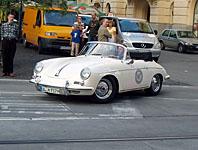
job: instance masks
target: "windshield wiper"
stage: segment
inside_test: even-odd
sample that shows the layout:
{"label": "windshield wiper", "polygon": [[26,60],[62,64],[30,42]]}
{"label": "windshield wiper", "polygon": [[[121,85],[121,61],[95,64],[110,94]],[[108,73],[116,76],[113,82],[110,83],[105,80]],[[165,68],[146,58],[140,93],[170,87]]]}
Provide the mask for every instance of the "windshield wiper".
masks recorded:
{"label": "windshield wiper", "polygon": [[62,24],[58,24],[58,26],[64,26],[71,27],[73,25]]}
{"label": "windshield wiper", "polygon": [[100,53],[96,53],[94,54],[90,54],[92,55],[99,56],[103,55]]}
{"label": "windshield wiper", "polygon": [[57,27],[57,24],[53,23],[46,23],[46,25],[56,25]]}

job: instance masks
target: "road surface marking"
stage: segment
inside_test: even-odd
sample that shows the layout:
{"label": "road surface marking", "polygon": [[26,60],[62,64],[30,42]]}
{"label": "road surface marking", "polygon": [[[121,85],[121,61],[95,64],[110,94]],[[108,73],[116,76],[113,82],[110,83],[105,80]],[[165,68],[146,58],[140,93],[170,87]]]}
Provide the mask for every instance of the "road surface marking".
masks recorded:
{"label": "road surface marking", "polygon": [[125,103],[116,103],[112,105],[112,108],[114,115],[121,116],[125,117],[123,116],[136,117],[141,117],[139,118],[143,117],[143,114],[140,113],[140,110],[136,109],[138,108],[133,107],[131,103],[129,102],[131,101],[126,102],[125,100]]}
{"label": "road surface marking", "polygon": [[0,79],[0,83],[1,81],[12,82],[29,82],[31,80],[19,79]]}
{"label": "road surface marking", "polygon": [[116,117],[111,116],[107,117],[93,116],[80,116],[82,117],[74,116],[67,116],[65,117],[31,117],[33,118],[29,117],[30,118],[22,117],[0,117],[0,121],[27,121],[31,120],[38,121],[57,121],[61,120],[59,121],[70,120],[126,120],[139,119],[139,117],[130,117],[114,116]]}
{"label": "road surface marking", "polygon": [[143,97],[147,99],[158,100],[160,99],[164,100],[177,101],[196,101],[194,102],[198,101],[198,98],[192,98],[194,99],[186,98],[178,98],[164,97],[159,97],[156,99],[156,97]]}

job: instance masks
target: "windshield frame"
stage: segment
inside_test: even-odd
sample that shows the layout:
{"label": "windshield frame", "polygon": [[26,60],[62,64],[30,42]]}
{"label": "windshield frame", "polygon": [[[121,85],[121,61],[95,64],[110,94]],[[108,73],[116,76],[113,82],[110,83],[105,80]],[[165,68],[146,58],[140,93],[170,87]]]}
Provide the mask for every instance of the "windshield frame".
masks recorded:
{"label": "windshield frame", "polygon": [[[75,21],[76,21],[77,13],[78,12],[73,12],[67,11],[67,12],[63,10],[45,10],[43,14],[43,25],[50,26],[61,26],[72,27]],[[71,16],[72,14],[75,15],[71,17],[73,17],[73,19],[71,23],[66,23],[68,24],[64,23],[66,24],[56,24],[61,22],[59,20],[61,19],[57,20],[57,18],[57,17],[61,17],[60,16],[54,17],[50,17],[50,19],[48,18],[49,20],[53,18],[56,18],[56,21],[55,19],[54,22],[51,22],[47,23],[47,19],[46,16],[47,12],[53,12],[51,13],[56,12],[56,14],[60,15],[62,12],[62,15],[68,14],[66,15],[70,14]],[[68,17],[64,19],[65,20],[67,20]]]}
{"label": "windshield frame", "polygon": [[[118,19],[120,28],[121,33],[122,32],[137,33],[141,33],[154,34],[154,32],[152,28],[148,22],[143,20],[138,20],[124,19]],[[148,31],[140,30],[133,30],[136,29],[130,26],[130,30],[125,30],[127,29],[126,26],[122,27],[123,25],[120,23],[123,21],[127,21],[131,23],[135,23],[138,24],[136,23],[144,25],[147,27]],[[140,26],[139,24],[138,26]]]}
{"label": "windshield frame", "polygon": [[[118,60],[124,60],[126,59],[127,49],[122,45],[113,43],[101,42],[88,42],[83,48],[79,54],[79,56],[83,56],[81,55],[88,56],[96,56],[108,58],[114,58]],[[115,53],[114,52],[118,52],[118,48],[121,48],[123,50],[123,54],[122,58],[115,57],[113,57],[118,55],[111,55],[111,52]],[[109,50],[109,52],[107,51],[107,53],[99,53],[101,51],[106,50],[104,47],[106,46],[110,48],[111,48],[113,49]],[[87,49],[87,48],[90,44],[91,45],[90,48]],[[97,51],[98,49],[100,51],[98,52]],[[117,54],[119,53],[116,53]]]}

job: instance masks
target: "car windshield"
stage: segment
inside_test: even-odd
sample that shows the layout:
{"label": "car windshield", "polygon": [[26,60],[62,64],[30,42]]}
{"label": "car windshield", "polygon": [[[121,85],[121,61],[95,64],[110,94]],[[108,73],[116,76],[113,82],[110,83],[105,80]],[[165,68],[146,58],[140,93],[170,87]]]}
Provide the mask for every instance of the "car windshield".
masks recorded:
{"label": "car windshield", "polygon": [[151,28],[147,22],[141,21],[137,21],[124,19],[120,19],[119,21],[121,32],[130,32],[145,33],[149,33],[153,34],[153,32]]}
{"label": "car windshield", "polygon": [[178,37],[181,38],[195,38],[195,36],[193,32],[191,31],[177,31]]}
{"label": "car windshield", "polygon": [[124,57],[125,51],[124,47],[120,46],[112,45],[112,44],[96,43],[87,43],[84,47],[80,54],[81,55],[85,55],[90,56],[90,55],[95,56],[110,57],[108,58],[123,59]]}
{"label": "car windshield", "polygon": [[44,24],[46,25],[61,26],[72,26],[74,23],[76,19],[77,13],[73,12],[67,12],[60,10],[47,10],[46,12],[45,10],[44,17]]}

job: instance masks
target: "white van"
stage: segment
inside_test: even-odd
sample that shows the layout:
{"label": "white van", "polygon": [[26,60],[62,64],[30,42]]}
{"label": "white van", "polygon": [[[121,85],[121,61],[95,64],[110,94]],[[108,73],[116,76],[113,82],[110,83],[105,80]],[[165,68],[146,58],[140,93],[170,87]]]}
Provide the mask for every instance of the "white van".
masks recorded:
{"label": "white van", "polygon": [[99,18],[101,19],[106,18],[114,21],[117,31],[117,35],[116,42],[124,45],[128,47],[128,49],[136,53],[138,53],[151,52],[153,60],[158,61],[161,51],[161,47],[159,42],[156,36],[157,32],[156,30],[154,33],[154,31],[146,20],[133,18],[123,18],[113,17],[103,16]]}

